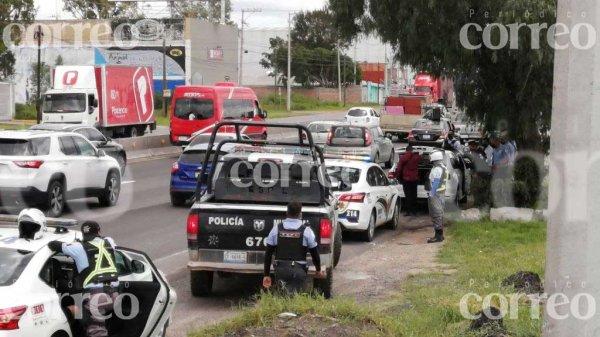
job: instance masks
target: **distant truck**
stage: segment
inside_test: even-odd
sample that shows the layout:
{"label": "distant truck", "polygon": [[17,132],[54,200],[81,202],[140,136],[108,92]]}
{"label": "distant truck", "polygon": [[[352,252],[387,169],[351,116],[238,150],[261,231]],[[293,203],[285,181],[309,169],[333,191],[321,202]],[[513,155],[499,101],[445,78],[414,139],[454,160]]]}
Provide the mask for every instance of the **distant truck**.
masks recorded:
{"label": "distant truck", "polygon": [[442,80],[434,77],[428,74],[417,74],[415,78],[414,87],[414,94],[419,95],[427,96],[431,97],[431,102],[436,103],[443,97],[442,90]]}
{"label": "distant truck", "polygon": [[156,125],[154,113],[154,95],[152,77],[152,68],[143,66],[115,66],[105,65],[99,66],[84,65],[80,66],[58,66],[52,70],[52,88],[43,95],[42,114],[42,123],[62,123],[83,124],[95,127],[108,137],[123,136],[134,137],[143,135],[148,127],[152,130],[156,129]]}
{"label": "distant truck", "polygon": [[390,96],[386,98],[385,103],[384,110],[381,116],[380,125],[386,137],[391,139],[395,136],[400,140],[406,139],[413,127],[416,121],[421,118],[424,112],[424,107],[431,104],[431,97],[427,95],[416,95],[404,94],[406,95]]}

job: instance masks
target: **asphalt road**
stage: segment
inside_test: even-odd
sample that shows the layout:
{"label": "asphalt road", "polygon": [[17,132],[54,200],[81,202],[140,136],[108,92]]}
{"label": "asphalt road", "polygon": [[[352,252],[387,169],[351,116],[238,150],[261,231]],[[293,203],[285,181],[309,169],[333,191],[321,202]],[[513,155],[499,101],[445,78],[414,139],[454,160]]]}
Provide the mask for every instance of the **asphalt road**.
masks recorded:
{"label": "asphalt road", "polygon": [[[154,159],[130,163],[124,176],[121,195],[118,206],[110,208],[99,208],[96,200],[79,200],[70,202],[70,211],[63,216],[83,220],[95,220],[101,223],[103,235],[113,237],[118,245],[145,251],[165,274],[178,293],[178,302],[168,336],[184,336],[189,329],[220,320],[233,314],[233,309],[259,291],[260,277],[251,277],[224,279],[215,278],[215,294],[209,298],[193,298],[189,290],[189,274],[186,269],[187,258],[186,223],[188,208],[176,208],[171,206],[169,196],[170,167],[176,158]],[[352,259],[369,249],[372,245],[361,242],[350,235],[345,235],[342,256],[342,262]],[[316,116],[302,116],[293,118],[277,119],[282,123],[307,123],[314,120],[340,120],[344,113],[328,113]],[[374,244],[385,242],[389,237],[384,230],[378,230]],[[284,131],[270,133],[274,137],[285,137]]]}

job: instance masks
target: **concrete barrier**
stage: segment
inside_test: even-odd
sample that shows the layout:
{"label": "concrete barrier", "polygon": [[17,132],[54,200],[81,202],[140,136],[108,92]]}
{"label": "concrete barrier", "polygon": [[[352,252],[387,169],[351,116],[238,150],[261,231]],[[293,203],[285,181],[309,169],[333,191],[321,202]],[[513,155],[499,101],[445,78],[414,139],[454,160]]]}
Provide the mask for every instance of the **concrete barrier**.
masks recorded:
{"label": "concrete barrier", "polygon": [[133,138],[126,138],[114,139],[114,141],[122,145],[126,151],[134,151],[152,149],[166,147],[172,147],[169,139],[169,135],[150,135],[146,136]]}

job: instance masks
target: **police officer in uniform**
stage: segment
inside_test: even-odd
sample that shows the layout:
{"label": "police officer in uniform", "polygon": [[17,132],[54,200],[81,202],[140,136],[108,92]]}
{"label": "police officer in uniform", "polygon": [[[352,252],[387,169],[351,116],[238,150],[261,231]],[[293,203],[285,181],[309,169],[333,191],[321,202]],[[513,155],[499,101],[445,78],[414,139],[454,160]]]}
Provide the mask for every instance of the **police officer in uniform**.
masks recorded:
{"label": "police officer in uniform", "polygon": [[430,160],[433,165],[426,188],[428,192],[429,210],[435,232],[434,237],[428,239],[427,243],[435,243],[444,241],[443,230],[443,219],[445,203],[445,194],[448,177],[448,171],[443,163],[444,155],[442,151],[435,151],[430,154]]}
{"label": "police officer in uniform", "polygon": [[316,278],[323,278],[325,274],[321,271],[320,256],[317,250],[317,244],[314,233],[311,228],[303,225],[302,218],[302,205],[298,202],[293,201],[288,204],[287,211],[287,219],[277,226],[274,226],[267,239],[267,245],[264,263],[264,270],[263,287],[269,289],[272,285],[272,280],[270,276],[271,263],[273,254],[275,253],[275,261],[274,266],[276,279],[289,293],[297,293],[303,291],[306,282],[308,269],[306,260],[307,252],[311,254],[313,263],[317,271]]}
{"label": "police officer in uniform", "polygon": [[78,271],[78,275],[75,281],[76,286],[81,288],[83,293],[82,322],[87,337],[107,337],[108,333],[105,323],[105,318],[113,309],[114,303],[116,298],[119,284],[114,252],[115,244],[111,238],[102,238],[99,223],[88,221],[82,224],[81,229],[83,240],[68,244],[57,241],[53,241],[48,244],[49,248],[56,252],[60,252],[74,259]]}

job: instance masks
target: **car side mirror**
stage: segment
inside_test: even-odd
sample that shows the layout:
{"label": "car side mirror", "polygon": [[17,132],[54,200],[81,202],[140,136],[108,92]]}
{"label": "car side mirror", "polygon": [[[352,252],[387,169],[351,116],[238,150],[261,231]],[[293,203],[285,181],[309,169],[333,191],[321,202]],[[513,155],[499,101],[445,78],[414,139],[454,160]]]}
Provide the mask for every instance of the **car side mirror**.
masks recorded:
{"label": "car side mirror", "polygon": [[268,112],[266,110],[262,110],[261,115],[263,119],[267,119],[268,117]]}
{"label": "car side mirror", "polygon": [[100,158],[101,157],[105,157],[106,155],[105,151],[103,150],[98,150],[96,154],[98,158],[99,157]]}
{"label": "car side mirror", "polygon": [[145,264],[140,261],[136,260],[133,260],[132,263],[132,271],[137,274],[140,274],[145,272]]}

